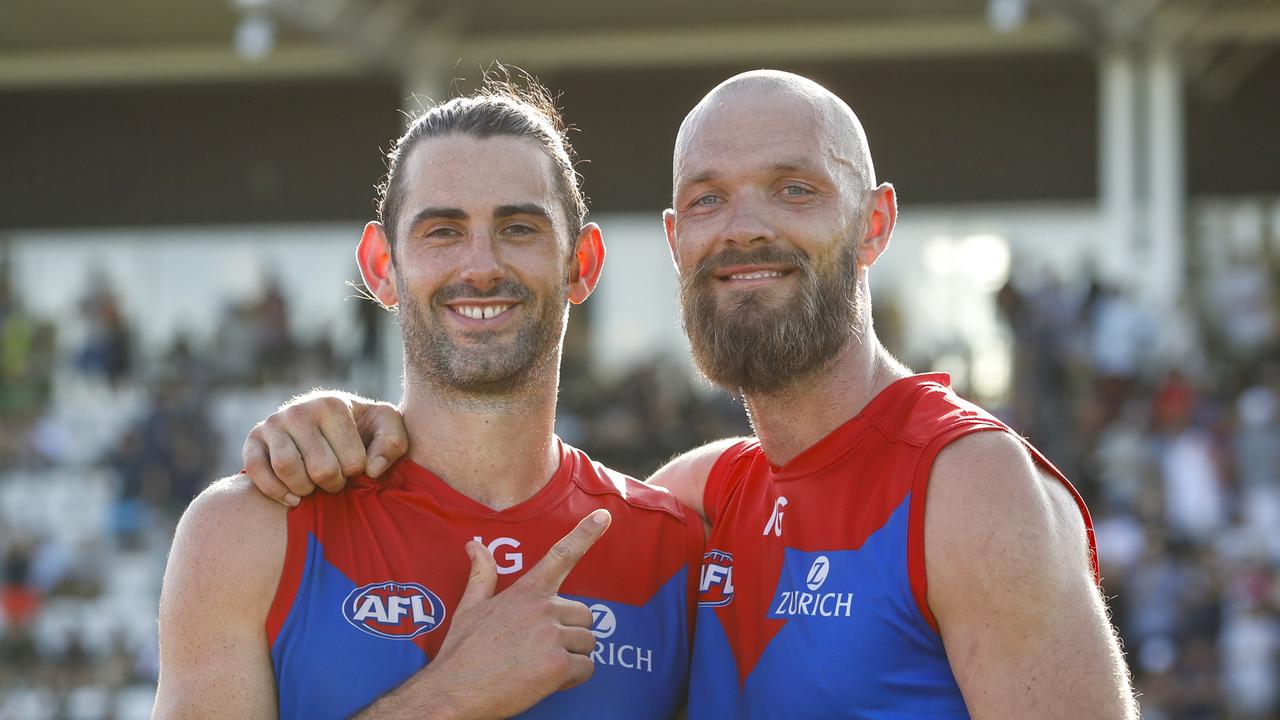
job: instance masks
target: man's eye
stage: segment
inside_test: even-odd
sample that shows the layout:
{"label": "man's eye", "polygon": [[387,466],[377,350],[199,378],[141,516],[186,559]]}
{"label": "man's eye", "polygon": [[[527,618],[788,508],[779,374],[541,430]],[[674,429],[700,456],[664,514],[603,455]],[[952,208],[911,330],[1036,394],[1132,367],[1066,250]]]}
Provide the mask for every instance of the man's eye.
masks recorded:
{"label": "man's eye", "polygon": [[430,230],[426,233],[426,237],[440,237],[444,238],[449,237],[456,237],[461,234],[454,228],[448,227],[438,227]]}
{"label": "man's eye", "polygon": [[812,194],[812,192],[809,188],[799,185],[789,185],[784,187],[782,193],[788,197],[794,197],[792,198],[803,197]]}
{"label": "man's eye", "polygon": [[512,224],[503,229],[506,234],[523,235],[535,234],[537,230],[529,225],[519,224]]}
{"label": "man's eye", "polygon": [[720,199],[714,195],[703,195],[695,200],[692,204],[694,207],[701,206],[710,206],[718,203]]}

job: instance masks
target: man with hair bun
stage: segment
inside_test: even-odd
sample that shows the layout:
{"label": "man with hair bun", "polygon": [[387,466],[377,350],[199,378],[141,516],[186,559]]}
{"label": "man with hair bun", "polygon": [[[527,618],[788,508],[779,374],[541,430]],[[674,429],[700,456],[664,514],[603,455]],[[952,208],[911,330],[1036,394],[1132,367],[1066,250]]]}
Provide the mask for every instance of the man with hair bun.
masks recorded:
{"label": "man with hair bun", "polygon": [[[711,528],[702,567],[688,714],[700,718],[1137,718],[1128,672],[1099,589],[1093,533],[1087,509],[1066,478],[1035,449],[993,416],[954,394],[944,373],[913,374],[880,345],[871,320],[869,270],[888,247],[897,216],[896,189],[877,180],[863,127],[847,104],[817,83],[791,73],[765,70],[736,75],[713,89],[684,119],[674,146],[672,207],[663,216],[668,244],[680,281],[684,325],[697,367],[710,381],[742,396],[756,437],[718,441],[674,459],[650,478],[699,513]],[[345,443],[360,444],[359,421],[369,436],[400,437],[395,416],[359,398],[330,395],[288,406],[252,432],[245,446],[246,467],[263,494],[280,499],[315,489],[300,463],[271,472],[281,447],[310,469],[327,444],[298,439],[316,431],[301,411],[330,404],[318,417]],[[336,466],[321,482],[326,491],[342,487]],[[371,446],[370,456],[395,455]]]}
{"label": "man with hair bun", "polygon": [[[366,224],[356,256],[368,289],[382,305],[397,308],[405,332],[404,433],[380,449],[399,458],[374,480],[358,475],[344,494],[308,496],[290,510],[263,497],[243,476],[216,482],[191,504],[178,528],[164,581],[160,613],[161,663],[156,717],[420,718],[563,717],[668,718],[686,703],[696,576],[704,536],[701,521],[669,494],[609,470],[558,439],[553,431],[561,347],[569,305],[583,302],[597,285],[605,251],[599,226],[583,223],[586,207],[557,111],[542,88],[530,79],[525,89],[503,81],[431,108],[416,118],[392,149],[377,220]],[[298,439],[308,451],[323,445],[346,470],[364,470],[365,449],[320,422],[315,435]]]}

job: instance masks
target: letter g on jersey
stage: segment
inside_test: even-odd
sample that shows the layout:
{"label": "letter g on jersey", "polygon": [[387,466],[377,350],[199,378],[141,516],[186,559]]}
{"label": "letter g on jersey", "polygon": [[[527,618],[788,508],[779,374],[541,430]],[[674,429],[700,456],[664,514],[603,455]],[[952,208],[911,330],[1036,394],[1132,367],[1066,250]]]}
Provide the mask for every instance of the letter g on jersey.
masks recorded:
{"label": "letter g on jersey", "polygon": [[521,544],[518,540],[508,537],[500,537],[486,543],[481,536],[474,536],[475,541],[484,544],[494,558],[498,574],[511,574],[519,572],[523,569],[523,552],[511,552],[499,553],[499,548],[507,548],[518,549]]}

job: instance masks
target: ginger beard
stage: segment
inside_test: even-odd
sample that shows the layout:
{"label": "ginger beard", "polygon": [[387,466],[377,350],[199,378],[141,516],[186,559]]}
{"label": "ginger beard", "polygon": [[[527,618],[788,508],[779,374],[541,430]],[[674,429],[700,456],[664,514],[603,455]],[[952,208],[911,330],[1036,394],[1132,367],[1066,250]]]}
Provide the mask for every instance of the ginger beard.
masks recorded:
{"label": "ginger beard", "polygon": [[[854,332],[861,314],[857,259],[853,242],[842,242],[825,262],[816,262],[800,250],[770,244],[749,253],[732,247],[702,261],[693,272],[681,278],[681,300],[684,329],[690,340],[694,359],[701,373],[712,383],[743,394],[771,394],[787,388],[825,366],[841,349]],[[716,289],[718,268],[754,264],[784,264],[795,268],[792,272],[796,286],[786,298],[769,303],[768,295],[778,291],[771,288],[736,291],[719,298]]]}
{"label": "ginger beard", "polygon": [[[566,327],[568,283],[561,281],[550,299],[540,303],[533,291],[518,281],[507,278],[483,293],[463,283],[446,286],[432,295],[428,311],[404,287],[400,287],[400,317],[407,366],[414,375],[466,393],[489,395],[509,394],[525,386],[541,367],[554,360]],[[460,299],[480,299],[494,297],[515,299],[524,317],[513,339],[504,342],[488,331],[450,332],[447,328],[444,314],[454,312],[445,304]]]}

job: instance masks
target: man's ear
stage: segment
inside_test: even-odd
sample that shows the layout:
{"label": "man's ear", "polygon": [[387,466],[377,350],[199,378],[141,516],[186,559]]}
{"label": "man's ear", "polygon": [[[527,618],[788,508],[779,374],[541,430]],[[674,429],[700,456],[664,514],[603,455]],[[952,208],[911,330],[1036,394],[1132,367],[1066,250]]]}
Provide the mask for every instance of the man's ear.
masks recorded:
{"label": "man's ear", "polygon": [[678,275],[680,271],[675,248],[676,234],[676,218],[674,209],[666,209],[663,213],[663,225],[673,264]]}
{"label": "man's ear", "polygon": [[870,267],[887,248],[896,223],[897,213],[896,192],[892,184],[885,182],[871,192],[865,231],[857,244],[857,255],[859,264],[865,267]]}
{"label": "man's ear", "polygon": [[580,304],[588,298],[597,285],[605,262],[606,250],[601,229],[595,222],[585,224],[580,232],[574,250],[574,257],[570,267],[569,288],[569,301],[574,304]]}
{"label": "man's ear", "polygon": [[398,302],[391,247],[382,224],[376,221],[371,221],[366,224],[357,249],[357,262],[366,286],[385,307],[394,307]]}

